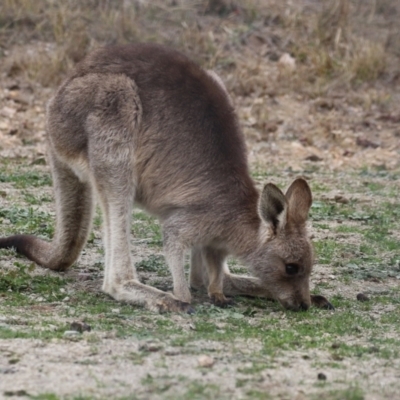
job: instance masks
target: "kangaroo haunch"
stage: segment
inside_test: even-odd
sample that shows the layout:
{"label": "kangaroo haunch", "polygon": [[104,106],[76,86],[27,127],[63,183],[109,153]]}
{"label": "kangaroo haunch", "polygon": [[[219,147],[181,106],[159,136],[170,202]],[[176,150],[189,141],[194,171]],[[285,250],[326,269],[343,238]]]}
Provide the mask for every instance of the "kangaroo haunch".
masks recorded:
{"label": "kangaroo haunch", "polygon": [[[51,243],[33,236],[21,235],[0,239],[0,248],[13,248],[38,264],[54,270],[65,270],[77,260],[90,231],[95,199],[99,201],[104,218],[105,270],[103,290],[118,300],[145,305],[150,311],[191,311],[191,295],[184,271],[184,256],[187,249],[191,251],[190,286],[194,288],[207,287],[210,298],[216,305],[223,306],[230,303],[226,295],[251,295],[277,299],[286,309],[305,310],[313,303],[330,309],[330,303],[321,296],[310,296],[309,283],[314,254],[305,226],[312,200],[310,188],[304,178],[295,179],[285,194],[272,183],[267,183],[260,195],[249,173],[244,140],[231,100],[221,79],[213,72],[206,71],[177,51],[153,44],[137,44],[99,49],[82,61],[49,102],[47,117],[47,141],[56,201],[56,231]],[[165,256],[173,278],[173,295],[140,283],[130,252],[131,211],[134,203],[159,219],[162,225]],[[231,253],[248,267],[253,277],[232,275],[224,261]]]}

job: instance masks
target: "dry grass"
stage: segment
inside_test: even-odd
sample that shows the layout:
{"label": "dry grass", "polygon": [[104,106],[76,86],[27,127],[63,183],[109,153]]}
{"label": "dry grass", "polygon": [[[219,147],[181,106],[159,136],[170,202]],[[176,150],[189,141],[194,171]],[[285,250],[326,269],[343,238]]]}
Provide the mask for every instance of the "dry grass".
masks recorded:
{"label": "dry grass", "polygon": [[[47,86],[57,85],[68,70],[94,47],[105,44],[144,41],[155,41],[181,48],[206,67],[218,70],[224,77],[230,90],[241,96],[268,94],[293,88],[302,89],[315,94],[328,90],[334,85],[353,85],[362,82],[374,82],[388,73],[388,58],[395,57],[396,49],[387,50],[396,40],[395,24],[389,21],[384,27],[373,23],[395,7],[399,8],[394,0],[381,2],[354,0],[333,0],[325,2],[298,2],[292,5],[276,1],[247,0],[242,2],[227,0],[175,0],[165,1],[127,0],[119,2],[107,0],[72,0],[67,3],[48,0],[3,0],[0,4],[0,46],[6,50],[13,49],[11,56],[5,58],[2,69],[10,75],[21,75]],[[291,54],[296,62],[296,68],[292,70],[281,69],[276,61],[285,53]],[[365,38],[360,25],[361,16],[367,16],[370,27],[378,33]],[[270,64],[277,64],[275,72],[271,73]]]}

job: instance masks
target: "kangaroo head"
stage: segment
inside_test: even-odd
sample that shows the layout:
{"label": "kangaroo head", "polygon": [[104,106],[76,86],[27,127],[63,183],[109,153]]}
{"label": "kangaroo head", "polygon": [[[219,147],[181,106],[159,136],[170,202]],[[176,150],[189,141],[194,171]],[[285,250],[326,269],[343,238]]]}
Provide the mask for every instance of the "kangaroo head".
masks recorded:
{"label": "kangaroo head", "polygon": [[261,194],[259,202],[259,215],[262,221],[260,229],[258,250],[252,255],[251,263],[254,274],[259,277],[269,297],[276,299],[287,309],[296,310],[307,310],[310,305],[309,281],[313,262],[313,249],[307,233],[306,224],[308,213],[312,203],[311,191],[306,181],[299,177],[291,185],[285,194],[277,187],[270,183],[265,186]]}

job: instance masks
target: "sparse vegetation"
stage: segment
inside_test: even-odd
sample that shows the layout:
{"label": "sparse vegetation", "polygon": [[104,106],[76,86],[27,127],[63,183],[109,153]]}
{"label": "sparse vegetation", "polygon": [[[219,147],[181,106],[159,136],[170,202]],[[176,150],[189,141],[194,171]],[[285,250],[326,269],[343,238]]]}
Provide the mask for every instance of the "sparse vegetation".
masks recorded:
{"label": "sparse vegetation", "polygon": [[[315,293],[331,294],[330,299],[336,308],[334,313],[313,309],[306,313],[283,312],[278,304],[261,299],[237,298],[234,308],[220,309],[208,304],[206,294],[195,293],[196,315],[175,317],[151,314],[140,308],[118,303],[101,293],[99,287],[102,271],[96,271],[96,264],[82,262],[73,270],[62,275],[38,269],[21,261],[16,261],[12,251],[0,251],[3,268],[0,278],[0,313],[5,323],[0,326],[0,338],[8,340],[16,338],[65,341],[64,333],[68,328],[68,321],[83,320],[92,327],[92,331],[76,337],[75,341],[86,343],[103,343],[102,335],[110,335],[121,341],[159,341],[162,349],[173,348],[185,357],[195,358],[205,351],[198,343],[207,343],[225,350],[213,350],[212,354],[235,365],[235,388],[250,398],[260,397],[262,383],[269,371],[285,368],[281,361],[300,353],[310,370],[344,371],[354,363],[371,361],[392,364],[400,355],[400,342],[397,338],[400,310],[399,289],[387,284],[399,275],[398,242],[391,238],[391,232],[399,232],[399,221],[390,217],[394,211],[386,199],[397,197],[399,189],[389,173],[381,178],[385,179],[384,191],[380,180],[345,191],[355,198],[344,205],[324,197],[327,187],[340,183],[341,175],[331,176],[331,183],[314,175],[313,183],[316,188],[315,206],[311,215],[316,236],[317,268],[313,279]],[[174,393],[181,393],[182,399],[189,395],[201,398],[220,393],[214,385],[193,382],[184,375],[184,381],[177,383],[178,375],[161,375],[151,372],[140,380],[146,393],[170,396]],[[163,289],[172,283],[163,256],[153,252],[135,264],[142,277]],[[335,389],[335,383],[315,385],[313,392],[325,393],[330,398],[363,398],[363,393],[357,386],[346,389]],[[121,357],[138,369],[155,362],[144,346]],[[138,223],[143,237],[149,237],[150,233],[160,234],[150,217],[140,218],[142,212],[134,211],[139,217],[133,224],[133,231]],[[361,285],[362,290],[375,280],[381,282],[377,284],[378,291],[368,292],[372,300],[364,303],[356,301],[354,284]],[[20,189],[12,202],[22,210],[27,195]],[[355,200],[365,194],[370,195],[370,212],[361,212],[365,203]],[[76,280],[89,269],[94,278],[83,285]],[[80,365],[100,365],[93,358],[87,357],[79,361]],[[149,241],[139,241],[134,245],[137,250],[148,248]],[[32,197],[41,192],[42,186],[29,188]],[[235,260],[230,260],[231,267],[240,269],[235,272],[244,273]],[[22,226],[28,232],[35,233],[35,224]],[[13,222],[17,227],[24,216],[16,214]],[[242,342],[254,343],[254,349],[243,347]],[[168,362],[168,356],[161,356],[163,349],[157,362]],[[186,392],[175,392],[177,385],[185,387]],[[98,244],[91,244],[87,251],[96,251]],[[330,229],[331,223],[339,220],[338,228]],[[335,279],[326,279],[325,267]],[[45,220],[39,211],[34,218]],[[348,236],[357,239],[351,243],[346,240]],[[36,166],[31,171],[31,177],[36,175]],[[184,328],[188,323],[191,327],[188,332]],[[8,166],[12,171],[12,161]]]}
{"label": "sparse vegetation", "polygon": [[[224,0],[215,1],[126,1],[122,3],[109,1],[70,1],[67,5],[47,0],[5,0],[0,6],[0,45],[21,44],[22,39],[30,39],[29,51],[25,51],[24,47],[11,58],[7,57],[3,67],[9,76],[22,75],[45,86],[58,84],[73,64],[81,60],[87,52],[99,45],[140,41],[157,41],[178,47],[188,52],[208,68],[233,72],[228,84],[230,91],[247,94],[267,89],[260,57],[254,64],[234,50],[247,44],[258,40],[257,46],[262,50],[265,43],[271,41],[274,45],[269,56],[276,61],[283,52],[291,53],[301,66],[288,81],[292,82],[306,79],[321,86],[320,78],[330,86],[333,79],[342,82],[357,83],[365,81],[374,81],[388,70],[386,47],[396,42],[390,22],[382,29],[377,22],[374,26],[377,34],[366,37],[358,33],[360,24],[364,23],[366,17],[372,25],[382,14],[388,19],[392,5],[388,2],[377,7],[374,1],[331,0],[320,4],[310,4],[308,9],[304,10],[301,5],[253,0],[237,3]],[[280,87],[289,77],[281,72],[277,75]],[[166,28],[162,34],[154,34],[160,21]],[[17,28],[19,35],[13,35]]]}
{"label": "sparse vegetation", "polygon": [[[235,103],[248,144],[253,178],[261,185],[267,180],[277,182],[282,188],[297,175],[305,175],[313,189],[314,201],[310,216],[317,260],[312,278],[312,293],[326,295],[335,307],[335,312],[314,309],[299,313],[285,311],[276,303],[259,298],[236,297],[234,306],[223,310],[210,305],[206,292],[193,292],[196,315],[159,315],[113,300],[100,291],[105,265],[101,239],[102,217],[96,214],[90,239],[78,263],[70,271],[60,274],[38,268],[10,250],[0,250],[0,396],[22,397],[40,400],[111,398],[120,400],[152,398],[179,399],[231,398],[392,399],[398,394],[400,303],[399,127],[398,102],[400,35],[398,28],[399,5],[394,0],[342,0],[295,2],[252,0],[238,1],[224,0],[202,1],[92,0],[60,2],[47,0],[4,0],[0,2],[0,216],[0,236],[24,232],[50,239],[54,231],[54,204],[49,173],[43,152],[45,102],[75,63],[97,45],[151,40],[180,48],[206,68],[213,68],[221,75]],[[172,290],[172,281],[162,254],[162,235],[158,221],[135,208],[132,225],[132,252],[141,280],[162,290]],[[91,332],[71,333],[71,322],[84,320],[91,328]],[[201,367],[197,358],[206,353],[216,362],[211,368]],[[227,260],[233,273],[249,273],[236,259]],[[361,303],[355,296],[362,291],[370,300]]]}

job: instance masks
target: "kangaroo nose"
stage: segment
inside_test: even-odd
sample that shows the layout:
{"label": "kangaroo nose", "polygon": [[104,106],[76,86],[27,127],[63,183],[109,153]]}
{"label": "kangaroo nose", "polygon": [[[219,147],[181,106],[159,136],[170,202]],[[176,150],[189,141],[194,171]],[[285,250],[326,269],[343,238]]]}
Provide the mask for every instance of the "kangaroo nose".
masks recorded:
{"label": "kangaroo nose", "polygon": [[301,302],[300,306],[300,310],[304,311],[308,310],[309,306],[309,305],[303,302]]}

